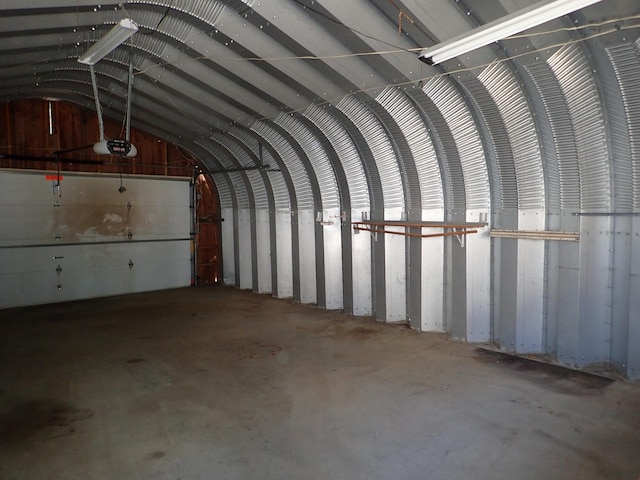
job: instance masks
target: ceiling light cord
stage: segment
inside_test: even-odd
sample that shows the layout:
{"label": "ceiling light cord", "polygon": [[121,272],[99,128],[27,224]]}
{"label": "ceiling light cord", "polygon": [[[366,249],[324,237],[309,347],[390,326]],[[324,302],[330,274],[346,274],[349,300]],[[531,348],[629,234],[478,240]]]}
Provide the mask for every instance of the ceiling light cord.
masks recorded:
{"label": "ceiling light cord", "polygon": [[94,97],[96,109],[98,120],[99,131],[100,141],[105,141],[104,126],[102,113],[102,109],[99,101],[97,81],[95,72],[94,65],[89,65]]}
{"label": "ceiling light cord", "polygon": [[134,77],[133,72],[133,63],[131,59],[129,63],[128,86],[127,94],[126,117],[126,128],[125,139],[130,142],[130,134],[131,112],[132,94]]}

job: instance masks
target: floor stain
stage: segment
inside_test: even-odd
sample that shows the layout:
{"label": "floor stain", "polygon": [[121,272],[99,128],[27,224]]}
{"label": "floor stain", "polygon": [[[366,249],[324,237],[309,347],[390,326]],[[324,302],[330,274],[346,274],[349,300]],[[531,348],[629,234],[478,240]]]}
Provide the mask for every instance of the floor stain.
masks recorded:
{"label": "floor stain", "polygon": [[140,363],[144,361],[144,358],[135,358],[127,360],[126,359],[126,363],[132,364],[135,363]]}
{"label": "floor stain", "polygon": [[[0,414],[0,443],[13,444],[39,437],[46,439],[54,438],[75,432],[75,428],[70,428],[71,423],[89,419],[94,415],[94,410],[76,407],[57,400],[47,399],[41,399],[20,403]],[[62,429],[59,427],[69,427]]]}
{"label": "floor stain", "polygon": [[524,376],[545,388],[560,393],[575,395],[600,395],[614,380],[605,377],[560,366],[550,364],[505,353],[482,348],[476,348],[474,359],[483,363],[492,364]]}

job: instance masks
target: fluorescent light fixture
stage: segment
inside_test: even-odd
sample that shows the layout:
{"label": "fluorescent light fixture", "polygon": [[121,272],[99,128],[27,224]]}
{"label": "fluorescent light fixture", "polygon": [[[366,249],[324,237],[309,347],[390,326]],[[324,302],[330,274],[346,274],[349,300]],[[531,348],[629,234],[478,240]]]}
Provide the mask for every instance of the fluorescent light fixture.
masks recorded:
{"label": "fluorescent light fixture", "polygon": [[546,0],[534,4],[517,12],[506,16],[432,47],[422,50],[419,56],[420,60],[431,65],[438,64],[450,59],[464,54],[539,25],[598,2],[602,0],[556,0],[550,1]]}
{"label": "fluorescent light fixture", "polygon": [[83,55],[78,58],[78,62],[88,65],[94,65],[122,44],[134,34],[138,29],[137,23],[130,19],[123,19],[118,23],[102,38],[90,48]]}

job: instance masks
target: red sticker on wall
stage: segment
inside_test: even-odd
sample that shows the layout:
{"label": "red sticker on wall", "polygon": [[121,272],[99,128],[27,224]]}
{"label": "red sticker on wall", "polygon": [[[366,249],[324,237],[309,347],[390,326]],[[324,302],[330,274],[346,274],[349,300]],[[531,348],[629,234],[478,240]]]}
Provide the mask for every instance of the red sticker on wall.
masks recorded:
{"label": "red sticker on wall", "polygon": [[63,180],[63,176],[61,174],[60,176],[56,175],[46,175],[45,178],[46,180],[61,181]]}

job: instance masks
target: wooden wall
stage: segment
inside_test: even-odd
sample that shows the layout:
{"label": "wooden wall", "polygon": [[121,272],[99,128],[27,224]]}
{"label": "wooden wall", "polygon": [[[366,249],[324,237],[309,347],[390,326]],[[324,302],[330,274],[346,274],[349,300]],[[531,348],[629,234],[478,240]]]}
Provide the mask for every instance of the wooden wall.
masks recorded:
{"label": "wooden wall", "polygon": [[[12,156],[37,157],[23,160],[0,158],[0,168],[58,169],[56,162],[44,159],[53,157],[53,152],[92,145],[99,140],[99,128],[96,114],[73,104],[39,99],[30,99],[0,104],[0,154]],[[109,173],[185,176],[191,176],[196,162],[187,152],[182,151],[177,147],[142,131],[131,128],[131,141],[137,147],[138,155],[134,158],[96,155],[91,148],[59,155],[62,159],[105,163],[100,165],[76,164],[61,163],[61,170]],[[110,138],[124,138],[124,121],[116,122],[105,118],[105,137]]]}
{"label": "wooden wall", "polygon": [[[92,145],[100,139],[96,113],[74,104],[40,99],[27,99],[18,101],[0,103],[0,168],[45,170],[56,172],[59,166],[61,171],[120,174],[125,175],[152,175],[192,177],[197,161],[186,152],[174,145],[134,128],[131,129],[131,140],[138,150],[137,156],[132,158],[95,154],[91,148],[60,154],[64,162],[56,163],[53,152]],[[218,283],[221,276],[221,250],[218,197],[212,181],[201,174],[196,180],[196,190],[199,196],[195,237],[196,257],[198,261],[196,268],[196,284]],[[124,138],[124,121],[118,122],[105,118],[105,137],[110,138]]]}

